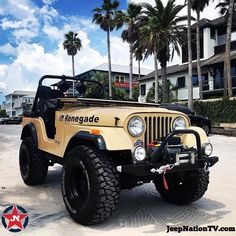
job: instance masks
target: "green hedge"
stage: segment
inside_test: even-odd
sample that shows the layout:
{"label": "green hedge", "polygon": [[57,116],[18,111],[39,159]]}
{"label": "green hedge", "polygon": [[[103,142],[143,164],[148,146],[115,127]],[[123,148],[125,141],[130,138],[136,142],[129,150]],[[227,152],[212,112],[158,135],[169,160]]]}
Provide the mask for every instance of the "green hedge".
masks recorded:
{"label": "green hedge", "polygon": [[198,101],[194,101],[194,110],[199,114],[206,116],[208,116],[213,124],[222,123],[236,123],[236,100],[229,100],[229,98],[223,98],[222,100],[212,101],[204,101],[206,102]]}

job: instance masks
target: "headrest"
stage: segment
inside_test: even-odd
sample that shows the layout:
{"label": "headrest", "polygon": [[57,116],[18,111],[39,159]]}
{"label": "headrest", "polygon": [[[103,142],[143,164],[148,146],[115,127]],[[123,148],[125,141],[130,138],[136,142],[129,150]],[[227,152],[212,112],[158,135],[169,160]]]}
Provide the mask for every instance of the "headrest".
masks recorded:
{"label": "headrest", "polygon": [[68,83],[64,81],[60,81],[57,86],[59,87],[57,88],[63,92],[63,93],[67,91],[69,88],[70,87]]}
{"label": "headrest", "polygon": [[51,88],[50,87],[41,85],[38,89],[38,94],[39,98],[47,99],[49,94],[51,90]]}

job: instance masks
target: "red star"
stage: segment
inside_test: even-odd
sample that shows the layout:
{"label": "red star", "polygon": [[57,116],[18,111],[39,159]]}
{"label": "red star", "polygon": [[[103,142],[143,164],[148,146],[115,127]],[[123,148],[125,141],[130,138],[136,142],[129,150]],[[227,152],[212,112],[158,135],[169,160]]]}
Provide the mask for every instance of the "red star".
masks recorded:
{"label": "red star", "polygon": [[9,229],[13,227],[13,226],[17,226],[19,229],[23,230],[23,226],[21,221],[26,217],[29,215],[27,214],[20,214],[18,211],[17,207],[15,206],[13,206],[13,208],[12,212],[7,214],[3,214],[3,218],[4,217],[8,220],[8,224],[7,229]]}

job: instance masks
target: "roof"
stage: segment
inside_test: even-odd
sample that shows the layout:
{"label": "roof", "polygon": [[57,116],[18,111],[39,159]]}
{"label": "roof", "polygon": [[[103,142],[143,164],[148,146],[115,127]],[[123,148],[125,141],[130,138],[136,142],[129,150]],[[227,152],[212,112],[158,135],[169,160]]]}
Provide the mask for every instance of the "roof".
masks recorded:
{"label": "roof", "polygon": [[[206,60],[202,65],[204,66],[209,65],[216,64],[220,63],[224,61],[224,53],[220,53],[220,54],[215,55]],[[230,58],[231,60],[236,59],[236,50],[234,50],[230,52]]]}
{"label": "roof", "polygon": [[[188,63],[184,64],[180,65],[178,64],[171,66],[167,67],[167,75],[168,75],[181,72],[189,70],[188,69]],[[151,79],[155,77],[155,69],[154,71],[145,76],[141,78],[140,78],[139,82],[140,81]],[[163,73],[162,69],[158,69],[158,75],[160,78],[163,74]],[[195,63],[194,61],[192,66],[194,70],[197,66],[196,62]],[[204,61],[201,61],[201,63],[204,63]]]}
{"label": "roof", "polygon": [[[111,67],[112,68],[112,72],[122,73],[129,74],[129,66],[123,65],[112,64]],[[108,71],[108,64],[106,63],[104,63],[94,68],[93,70],[106,71]],[[151,70],[146,68],[142,68],[141,66],[141,75],[146,75],[151,72]],[[139,74],[138,71],[138,67],[133,67],[133,74]]]}
{"label": "roof", "polygon": [[[212,27],[216,27],[226,24],[225,16],[220,16],[222,17],[219,17],[215,19],[211,20],[204,18],[199,21],[200,28]],[[197,23],[194,23],[191,27],[192,29],[196,29]]]}
{"label": "roof", "polygon": [[15,95],[30,96],[35,96],[35,91],[28,91],[18,90],[13,91],[15,92],[5,95],[7,96],[11,95]]}

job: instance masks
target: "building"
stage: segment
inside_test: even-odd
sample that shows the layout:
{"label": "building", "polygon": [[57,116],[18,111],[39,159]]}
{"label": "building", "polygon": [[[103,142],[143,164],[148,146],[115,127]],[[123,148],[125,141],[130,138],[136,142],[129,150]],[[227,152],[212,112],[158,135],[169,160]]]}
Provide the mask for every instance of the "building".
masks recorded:
{"label": "building", "polygon": [[[224,55],[226,36],[226,22],[225,17],[220,17],[214,20],[202,19],[200,22],[200,33],[201,63],[203,87],[203,97],[207,98],[215,96],[219,97],[223,95],[223,86],[224,88],[223,79]],[[177,100],[187,100],[188,98],[187,80],[188,76],[188,60],[187,45],[183,45],[181,55],[181,63],[176,65],[170,66],[167,69],[167,77],[173,86],[177,86]],[[193,86],[193,93],[194,99],[199,99],[199,92],[196,59],[197,59],[196,50],[196,41],[194,38],[196,34],[196,23],[192,27],[192,32],[193,38],[192,42],[193,58],[193,74],[192,78]],[[236,94],[236,24],[233,24],[231,40],[231,55],[232,81],[234,94]],[[139,80],[140,84],[140,92],[139,101],[144,102],[146,101],[146,97],[148,92],[153,85],[154,81],[154,73],[153,71]],[[162,72],[160,68],[158,71],[160,83],[161,81]]]}
{"label": "building", "polygon": [[[125,90],[126,94],[130,93],[129,92],[129,66],[119,65],[113,64],[111,65],[112,71],[112,81],[115,87],[120,88]],[[108,77],[108,64],[104,63],[92,69],[82,73],[77,76],[81,79],[89,79],[93,78],[95,74],[99,72],[100,73],[107,75],[107,79]],[[133,67],[133,81],[134,79],[133,87],[138,86],[138,82],[139,72],[137,67]],[[140,75],[141,77],[146,75],[151,72],[151,70],[144,68],[140,68]]]}
{"label": "building", "polygon": [[9,117],[19,116],[22,115],[24,111],[29,109],[29,108],[32,104],[35,96],[35,92],[33,91],[27,91],[15,90],[14,92],[9,94],[5,96],[6,98],[6,112]]}
{"label": "building", "polygon": [[22,96],[24,97],[20,97],[15,100],[13,109],[15,110],[15,116],[22,116],[24,112],[30,112],[32,108],[34,100],[34,96]]}

